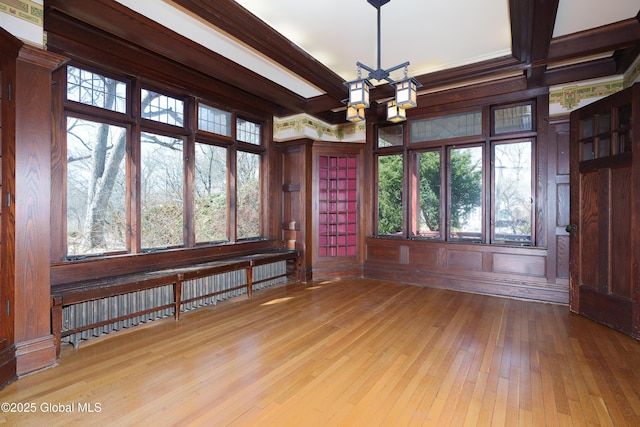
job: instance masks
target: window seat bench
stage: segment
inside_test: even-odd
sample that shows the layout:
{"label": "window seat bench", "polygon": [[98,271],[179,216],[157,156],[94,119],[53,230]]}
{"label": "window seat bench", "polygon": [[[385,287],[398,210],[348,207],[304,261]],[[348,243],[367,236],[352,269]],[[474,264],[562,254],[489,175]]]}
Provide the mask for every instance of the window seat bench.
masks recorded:
{"label": "window seat bench", "polygon": [[[167,309],[172,310],[175,320],[179,320],[181,305],[237,290],[246,290],[248,297],[252,296],[254,286],[267,281],[288,276],[286,267],[283,274],[255,280],[253,268],[282,261],[293,263],[292,275],[294,280],[298,280],[298,267],[299,251],[283,249],[221,259],[215,261],[151,271],[112,276],[104,278],[53,285],[51,289],[51,317],[52,333],[55,342],[57,355],[59,356],[62,338],[84,331],[154,312]],[[118,316],[105,318],[93,317],[83,325],[63,330],[63,308],[69,306],[90,301],[96,301],[164,286],[171,286],[173,293],[172,301],[150,307],[137,308]],[[189,281],[244,269],[246,280],[230,287],[185,299],[182,298],[183,283]]]}

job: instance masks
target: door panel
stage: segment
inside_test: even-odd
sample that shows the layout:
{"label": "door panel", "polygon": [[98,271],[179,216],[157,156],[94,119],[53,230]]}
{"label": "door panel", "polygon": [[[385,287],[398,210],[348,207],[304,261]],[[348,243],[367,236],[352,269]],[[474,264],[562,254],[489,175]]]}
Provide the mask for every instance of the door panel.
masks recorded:
{"label": "door panel", "polygon": [[601,254],[600,241],[600,223],[599,213],[600,203],[599,199],[600,191],[600,175],[597,171],[585,174],[581,178],[581,192],[580,196],[581,206],[579,225],[578,231],[580,235],[581,249],[581,258],[579,262],[581,269],[580,285],[585,286],[592,287],[597,289],[600,282],[600,267],[599,262],[600,258],[606,255]]}
{"label": "door panel", "polygon": [[592,160],[589,168],[580,168],[579,175],[580,188],[578,226],[574,238],[580,242],[579,250],[572,254],[572,261],[578,265],[577,277],[572,279],[572,286],[578,285],[579,313],[626,333],[631,333],[632,322],[630,234],[631,230],[630,203],[631,168],[629,162],[609,161],[601,158],[598,162]]}
{"label": "door panel", "polygon": [[611,199],[616,202],[612,204],[611,215],[611,251],[612,255],[611,260],[611,293],[632,299],[631,272],[630,266],[632,262],[630,257],[631,251],[631,167],[612,169]]}
{"label": "door panel", "polygon": [[634,311],[636,307],[633,269],[637,267],[637,227],[634,209],[634,176],[638,176],[633,163],[632,152],[638,144],[627,140],[632,136],[629,117],[630,105],[630,91],[624,91],[576,111],[571,116],[571,150],[570,159],[571,193],[570,260],[571,310],[630,335],[635,335],[638,319],[634,320]]}

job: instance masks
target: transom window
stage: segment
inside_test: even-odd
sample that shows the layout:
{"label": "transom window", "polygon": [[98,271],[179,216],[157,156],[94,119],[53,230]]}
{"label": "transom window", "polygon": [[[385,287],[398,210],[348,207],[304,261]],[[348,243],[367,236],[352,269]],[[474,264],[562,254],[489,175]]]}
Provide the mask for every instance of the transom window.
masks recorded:
{"label": "transom window", "polygon": [[230,112],[211,107],[205,104],[199,103],[198,106],[198,129],[204,131],[226,136],[231,138],[231,126],[232,120]]}
{"label": "transom window", "polygon": [[[235,112],[213,107],[189,98],[142,88],[138,96],[129,96],[135,81],[110,77],[100,72],[69,64],[66,69],[66,90],[60,95],[65,98],[66,136],[64,164],[54,170],[67,171],[59,178],[64,184],[64,190],[53,189],[54,200],[59,200],[65,219],[58,229],[65,230],[66,238],[60,240],[61,251],[71,260],[91,256],[139,252],[237,242],[242,239],[262,239],[262,165],[266,151],[261,143],[261,123],[235,117]],[[197,117],[193,124],[184,119],[188,117]],[[131,105],[138,99],[141,105]]]}
{"label": "transom window", "polygon": [[237,119],[236,124],[236,130],[237,140],[240,141],[256,145],[260,145],[260,127],[258,124],[245,120],[241,119]]}
{"label": "transom window", "polygon": [[67,70],[67,100],[81,103],[121,113],[126,113],[127,101],[127,83],[99,74],[68,65]]}
{"label": "transom window", "polygon": [[180,127],[184,127],[184,101],[170,96],[165,95],[146,89],[141,89],[141,114],[143,118]]}

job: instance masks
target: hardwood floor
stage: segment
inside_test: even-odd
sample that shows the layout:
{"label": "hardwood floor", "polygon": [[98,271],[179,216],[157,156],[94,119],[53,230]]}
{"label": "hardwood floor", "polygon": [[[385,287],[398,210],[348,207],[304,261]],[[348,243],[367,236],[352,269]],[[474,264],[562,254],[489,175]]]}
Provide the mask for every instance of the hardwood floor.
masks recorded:
{"label": "hardwood floor", "polygon": [[65,344],[58,366],[20,379],[0,392],[0,402],[10,402],[9,409],[35,409],[33,413],[0,412],[0,421],[13,425],[99,425],[334,426],[399,426],[422,425],[447,426],[529,425],[640,426],[640,342],[570,313],[565,306],[534,303],[413,286],[399,283],[358,279],[290,285],[255,292],[251,300],[242,297],[184,314],[178,323],[170,318],[81,345],[78,351]]}

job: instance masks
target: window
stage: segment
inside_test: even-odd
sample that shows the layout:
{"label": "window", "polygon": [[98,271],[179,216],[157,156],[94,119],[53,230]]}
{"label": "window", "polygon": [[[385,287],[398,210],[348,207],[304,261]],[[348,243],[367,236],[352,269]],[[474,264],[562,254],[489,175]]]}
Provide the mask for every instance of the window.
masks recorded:
{"label": "window", "polygon": [[471,112],[413,121],[411,123],[411,142],[432,141],[448,139],[468,136],[481,135],[482,131],[482,111],[473,111]]}
{"label": "window", "polygon": [[442,239],[442,231],[441,186],[442,177],[441,156],[440,151],[425,151],[416,154],[415,168],[415,185],[417,185],[417,197],[414,198],[414,205],[410,211],[415,212],[416,223],[413,229],[414,236],[429,239]]}
{"label": "window", "polygon": [[56,259],[75,260],[89,256],[99,256],[231,243],[247,239],[262,239],[262,188],[262,163],[267,156],[260,123],[237,117],[235,112],[213,107],[187,95],[172,96],[145,88],[140,89],[139,96],[130,96],[132,88],[142,86],[135,78],[115,77],[70,64],[58,77],[66,80],[66,86],[60,85],[63,100],[66,137],[54,155],[53,166],[55,180],[63,184],[52,189],[53,208],[60,213],[59,229],[67,232],[52,240]]}
{"label": "window", "polygon": [[449,196],[449,240],[468,240],[481,243],[483,226],[482,203],[483,150],[481,146],[460,148],[451,148],[449,152],[448,172]]}
{"label": "window", "polygon": [[126,113],[127,102],[126,91],[128,86],[124,82],[72,66],[67,66],[67,91],[66,95],[68,100],[77,102],[121,113]]}
{"label": "window", "polygon": [[378,147],[403,146],[403,125],[395,125],[393,126],[381,127],[378,131]]}
{"label": "window", "polygon": [[246,120],[241,119],[237,119],[236,130],[236,137],[238,141],[244,142],[256,145],[260,145],[260,125]]}
{"label": "window", "polygon": [[231,113],[199,103],[198,106],[198,129],[200,130],[230,137],[231,135]]}
{"label": "window", "polygon": [[237,164],[236,168],[237,174],[237,235],[238,239],[254,238],[260,236],[260,213],[261,209],[260,196],[260,155],[242,151],[237,151]]}
{"label": "window", "polygon": [[67,248],[69,256],[78,256],[123,251],[127,250],[126,215],[126,177],[125,166],[126,142],[126,128],[95,121],[84,120],[69,116],[67,120],[67,171],[66,175],[67,189],[66,195],[67,205],[66,215],[67,225]]}
{"label": "window", "polygon": [[394,126],[379,127],[374,155],[377,172],[377,188],[376,235],[381,236],[436,241],[520,245],[534,245],[535,144],[534,119],[535,104],[530,101],[502,106],[487,106],[479,110],[411,120],[401,126],[408,126],[410,133],[407,144],[402,136],[402,131]]}
{"label": "window", "polygon": [[227,226],[227,148],[201,143],[196,143],[195,148],[195,236],[196,242],[228,241]]}
{"label": "window", "polygon": [[382,236],[389,235],[402,235],[403,229],[403,173],[404,167],[403,156],[399,154],[379,156],[377,161],[378,181],[378,191],[377,195],[378,207],[377,211],[378,215],[377,225],[378,224],[377,234]]}
{"label": "window", "polygon": [[527,131],[531,131],[533,126],[531,104],[526,104],[524,105],[494,108],[493,112],[494,134],[501,134],[513,132]]}
{"label": "window", "polygon": [[493,241],[502,242],[511,242],[525,244],[531,244],[532,219],[533,215],[532,208],[532,143],[528,141],[499,144],[494,146],[493,174],[494,178],[494,232]]}
{"label": "window", "polygon": [[182,127],[184,124],[184,102],[179,99],[157,93],[143,88],[141,91],[141,114],[143,118],[171,125]]}
{"label": "window", "polygon": [[141,248],[146,249],[183,245],[183,140],[144,132],[141,136]]}

